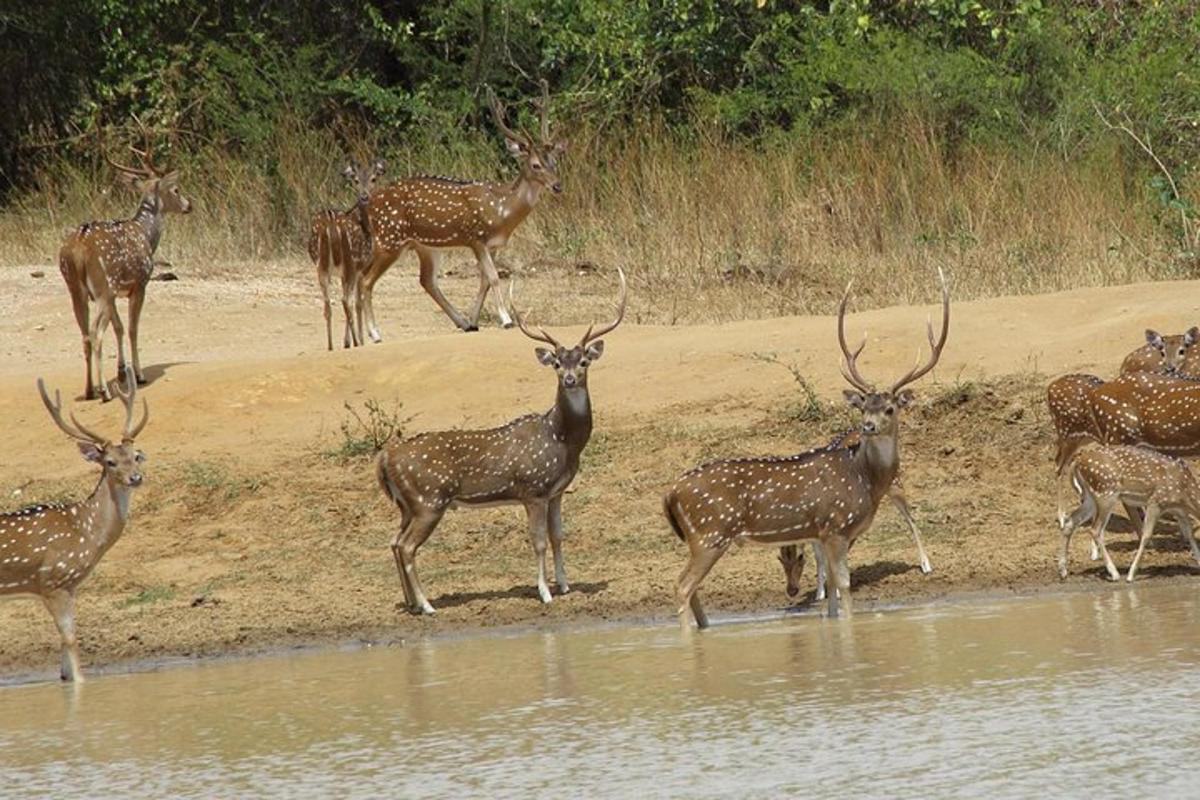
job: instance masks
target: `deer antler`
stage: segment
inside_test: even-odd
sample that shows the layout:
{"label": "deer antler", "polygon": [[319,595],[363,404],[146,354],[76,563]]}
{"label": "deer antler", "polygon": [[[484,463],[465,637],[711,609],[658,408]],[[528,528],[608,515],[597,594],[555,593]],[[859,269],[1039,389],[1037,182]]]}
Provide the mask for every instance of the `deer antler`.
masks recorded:
{"label": "deer antler", "polygon": [[80,441],[103,445],[107,443],[107,439],[89,430],[79,423],[72,413],[71,417],[74,427],[64,421],[62,415],[61,396],[58,390],[55,390],[55,400],[51,401],[46,390],[43,379],[39,377],[37,381],[37,386],[43,402],[54,421],[62,431],[72,438]]}
{"label": "deer antler", "polygon": [[516,131],[509,127],[505,121],[505,109],[489,85],[487,89],[488,100],[496,125],[507,138],[520,142],[524,142],[527,146],[532,147],[532,138],[526,133]]}
{"label": "deer antler", "polygon": [[893,395],[906,385],[913,382],[927,373],[937,364],[948,335],[950,307],[949,294],[943,271],[939,266],[938,272],[942,295],[943,316],[940,337],[935,342],[931,319],[927,319],[927,334],[931,350],[930,359],[923,365],[918,361],[916,365],[893,385],[892,390]]}
{"label": "deer antler", "polygon": [[562,345],[549,334],[543,328],[539,327],[538,332],[531,331],[526,325],[522,316],[517,309],[515,303],[514,294],[515,278],[510,281],[509,292],[509,304],[514,318],[517,323],[520,330],[528,337],[536,341],[540,341],[553,346],[556,350],[563,349]]}
{"label": "deer antler", "polygon": [[865,347],[867,340],[865,333],[862,342],[857,349],[851,352],[846,342],[844,324],[846,310],[853,281],[851,280],[847,285],[839,307],[837,329],[839,344],[844,356],[844,360],[840,366],[843,377],[853,386],[861,391],[869,393],[874,391],[873,385],[862,377],[857,367],[857,359]]}
{"label": "deer antler", "polygon": [[153,177],[163,177],[166,173],[153,162],[152,134],[135,114],[134,119],[144,139],[143,150],[128,144],[128,149],[137,156],[141,164],[140,167],[125,166],[114,161],[106,154],[105,158],[112,167],[121,173],[128,176],[143,179]]}
{"label": "deer antler", "polygon": [[594,325],[590,325],[581,342],[581,347],[585,347],[589,342],[602,336],[614,330],[622,321],[625,313],[627,301],[627,285],[626,276],[619,265],[617,269],[620,283],[620,295],[617,316],[613,322],[603,327],[598,331],[593,332]]}
{"label": "deer antler", "polygon": [[541,138],[543,145],[548,145],[551,140],[548,116],[548,112],[550,103],[548,84],[547,80],[543,78],[540,82],[542,90],[542,96],[540,100],[535,100],[534,104],[539,113],[540,123]]}
{"label": "deer antler", "polygon": [[148,405],[144,397],[142,407],[143,411],[141,419],[135,427],[132,426],[137,388],[136,378],[132,367],[126,365],[125,383],[129,388],[127,392],[121,389],[119,380],[115,388],[116,393],[121,399],[126,408],[126,416],[123,428],[122,441],[127,444],[133,442],[148,421]]}

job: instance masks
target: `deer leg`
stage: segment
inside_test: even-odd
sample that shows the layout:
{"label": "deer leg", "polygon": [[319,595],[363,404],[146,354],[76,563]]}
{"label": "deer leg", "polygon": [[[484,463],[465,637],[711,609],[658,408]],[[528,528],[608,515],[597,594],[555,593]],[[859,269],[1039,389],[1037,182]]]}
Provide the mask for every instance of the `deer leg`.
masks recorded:
{"label": "deer leg", "polygon": [[1177,516],[1177,524],[1181,535],[1188,547],[1194,560],[1200,563],[1200,547],[1198,547],[1194,534],[1194,528],[1191,515],[1186,511],[1180,511]]}
{"label": "deer leg", "polygon": [[62,654],[60,672],[61,679],[65,681],[81,682],[83,678],[80,665],[74,618],[75,612],[73,592],[59,588],[42,597],[47,609],[52,616],[60,633],[62,645]]}
{"label": "deer leg", "polygon": [[105,299],[106,313],[108,320],[112,325],[117,345],[117,381],[123,381],[125,374],[126,363],[125,342],[125,332],[124,325],[117,310],[115,297],[110,294]]}
{"label": "deer leg", "polygon": [[545,604],[551,603],[552,598],[546,580],[546,571],[545,567],[548,529],[548,502],[543,500],[533,500],[525,503],[529,525],[529,532],[534,551],[537,564],[537,588],[541,601]]}
{"label": "deer leg", "polygon": [[549,503],[549,528],[550,542],[553,552],[555,567],[555,580],[561,594],[566,594],[571,591],[567,580],[562,550],[564,535],[562,524],[562,494],[552,497]]}
{"label": "deer leg", "polygon": [[[1058,570],[1061,579],[1065,579],[1068,574],[1069,543],[1072,535],[1079,526],[1092,519],[1097,512],[1095,500],[1090,491],[1084,490],[1081,495],[1080,504],[1075,510],[1065,517],[1063,524],[1061,545],[1058,561]],[[1096,547],[1093,540],[1092,545]]]}
{"label": "deer leg", "polygon": [[803,545],[786,545],[781,548],[778,558],[785,572],[787,597],[794,598],[799,594],[799,580],[802,574],[805,560],[804,556]]}
{"label": "deer leg", "polygon": [[1104,544],[1104,530],[1113,512],[1113,503],[1111,499],[1097,499],[1096,503],[1097,507],[1092,535],[1093,539],[1103,558],[1107,572],[1111,580],[1119,580],[1120,576]]}
{"label": "deer leg", "polygon": [[484,302],[489,292],[491,292],[502,327],[507,328],[513,327],[513,322],[504,303],[502,293],[500,289],[499,278],[490,250],[485,245],[476,245],[473,249],[477,259],[480,273],[480,287],[471,311],[470,320],[477,326]]}
{"label": "deer leg", "polygon": [[835,618],[839,616],[839,600],[844,602],[847,616],[852,614],[848,564],[848,544],[844,537],[835,534],[819,541],[819,546],[824,547],[827,573],[826,582],[827,617]]}
{"label": "deer leg", "polygon": [[1151,502],[1144,508],[1145,516],[1139,541],[1139,545],[1126,577],[1126,581],[1130,583],[1134,581],[1139,563],[1147,543],[1153,533],[1160,511],[1157,503]]}
{"label": "deer leg", "polygon": [[897,491],[891,491],[889,496],[893,504],[901,514],[910,529],[918,554],[920,569],[923,574],[928,574],[932,572],[932,568],[923,546],[918,527],[912,515],[904,495]]}
{"label": "deer leg", "polygon": [[323,231],[318,236],[317,249],[318,253],[317,276],[322,298],[322,307],[327,336],[327,350],[332,351],[333,347],[331,319],[332,313],[330,298],[330,260],[329,247],[326,235]]}
{"label": "deer leg", "polygon": [[437,251],[421,247],[417,249],[420,266],[420,284],[435,302],[452,321],[463,331],[478,331],[477,320],[472,321],[463,316],[449,301],[442,292],[438,283],[439,263],[442,255]]}
{"label": "deer leg", "polygon": [[372,341],[377,343],[383,340],[376,323],[373,306],[373,290],[377,282],[397,258],[399,253],[378,248],[373,251],[372,259],[365,269],[362,285],[362,302],[367,331]]}
{"label": "deer leg", "polygon": [[812,545],[817,574],[817,585],[814,596],[814,601],[818,602],[826,599],[827,595],[828,566],[825,551],[820,540],[813,540]]}
{"label": "deer leg", "polygon": [[417,613],[421,610],[417,607],[401,553],[401,544],[411,525],[411,515],[402,509],[402,521],[400,529],[393,540],[391,546],[398,573],[399,578],[405,598],[405,609],[411,613]]}
{"label": "deer leg", "polygon": [[107,305],[99,305],[96,314],[91,323],[90,337],[92,345],[92,362],[89,366],[95,390],[104,402],[108,402],[111,398],[108,388],[103,379],[103,336],[107,329],[108,313]]}
{"label": "deer leg", "polygon": [[141,385],[147,384],[140,365],[138,337],[140,317],[144,304],[146,289],[146,284],[134,288],[129,297],[129,335],[130,351],[136,384]]}
{"label": "deer leg", "polygon": [[345,319],[344,347],[356,347],[362,344],[360,325],[356,325],[356,321],[361,320],[361,312],[359,308],[360,289],[359,284],[359,273],[352,262],[348,262],[343,272],[342,279],[342,300]]}
{"label": "deer leg", "polygon": [[68,281],[67,285],[71,297],[73,310],[81,335],[86,373],[84,399],[90,400],[95,398],[95,390],[92,379],[92,341],[89,328],[89,303],[87,289],[82,283],[75,283]]}
{"label": "deer leg", "polygon": [[725,551],[725,547],[705,548],[693,545],[688,562],[678,580],[677,589],[678,614],[681,628],[690,629],[687,613],[690,608],[698,628],[703,629],[709,627],[709,622],[697,592],[698,586]]}
{"label": "deer leg", "polygon": [[415,513],[409,526],[401,537],[399,555],[402,571],[407,578],[412,594],[412,611],[431,615],[436,612],[424,595],[415,567],[415,555],[420,546],[428,539],[444,514],[444,508]]}

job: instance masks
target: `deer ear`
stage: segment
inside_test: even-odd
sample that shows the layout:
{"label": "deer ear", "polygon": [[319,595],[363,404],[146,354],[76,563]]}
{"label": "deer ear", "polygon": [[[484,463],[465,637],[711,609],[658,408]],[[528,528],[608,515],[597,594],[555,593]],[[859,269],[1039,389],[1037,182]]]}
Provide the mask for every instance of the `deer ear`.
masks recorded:
{"label": "deer ear", "polygon": [[843,392],[846,402],[851,406],[859,410],[863,409],[865,405],[865,397],[860,393],[853,390],[844,390]]}
{"label": "deer ear", "polygon": [[915,400],[915,395],[910,389],[904,389],[898,393],[895,397],[896,404],[902,409],[910,406]]}
{"label": "deer ear", "polygon": [[373,168],[376,175],[382,175],[386,172],[387,166],[386,160],[380,159],[374,163]]}
{"label": "deer ear", "polygon": [[568,140],[564,139],[560,139],[555,142],[551,151],[554,156],[558,156],[565,152],[568,148]]}
{"label": "deer ear", "polygon": [[99,463],[102,459],[102,450],[97,444],[90,442],[78,442],[78,447],[82,455],[85,460],[94,463]]}
{"label": "deer ear", "polygon": [[341,174],[345,179],[349,180],[353,180],[355,177],[355,168],[352,163],[346,165],[343,169]]}
{"label": "deer ear", "polygon": [[557,366],[558,362],[557,355],[547,348],[537,347],[535,351],[539,363],[546,366]]}
{"label": "deer ear", "polygon": [[522,157],[528,153],[528,149],[525,143],[518,139],[511,138],[506,136],[506,147],[509,153],[516,157]]}
{"label": "deer ear", "polygon": [[604,343],[602,339],[589,343],[585,351],[586,357],[591,361],[597,360],[602,356],[604,349]]}
{"label": "deer ear", "polygon": [[1161,335],[1155,331],[1148,328],[1145,332],[1146,341],[1151,345],[1157,348],[1161,348],[1163,345],[1163,341]]}
{"label": "deer ear", "polygon": [[1185,346],[1189,347],[1196,343],[1200,338],[1200,328],[1193,326],[1184,334],[1184,342]]}

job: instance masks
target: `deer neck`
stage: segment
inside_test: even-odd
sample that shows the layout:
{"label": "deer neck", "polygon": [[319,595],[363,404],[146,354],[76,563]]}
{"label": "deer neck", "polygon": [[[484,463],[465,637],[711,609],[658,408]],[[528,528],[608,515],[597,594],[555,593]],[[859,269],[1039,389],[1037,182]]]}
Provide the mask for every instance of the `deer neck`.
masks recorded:
{"label": "deer neck", "polygon": [[164,219],[160,203],[154,194],[143,196],[133,220],[140,225],[149,244],[151,253],[155,252],[162,234]]}
{"label": "deer neck", "polygon": [[863,437],[856,456],[859,465],[868,482],[872,494],[877,501],[883,497],[890,487],[898,471],[900,459],[898,440],[896,434],[867,436]]}
{"label": "deer neck", "polygon": [[564,441],[573,458],[577,459],[589,439],[592,428],[592,415],[589,392],[586,385],[579,385],[568,389],[559,384],[555,406],[550,412],[550,421],[558,438]]}
{"label": "deer neck", "polygon": [[102,474],[98,484],[90,497],[77,505],[77,518],[84,535],[96,542],[105,550],[112,545],[121,534],[128,518],[132,493],[130,488],[120,486]]}
{"label": "deer neck", "polygon": [[538,201],[542,190],[540,185],[528,180],[522,173],[513,183],[502,188],[500,201],[499,218],[499,225],[506,233],[510,233],[518,227],[530,213]]}

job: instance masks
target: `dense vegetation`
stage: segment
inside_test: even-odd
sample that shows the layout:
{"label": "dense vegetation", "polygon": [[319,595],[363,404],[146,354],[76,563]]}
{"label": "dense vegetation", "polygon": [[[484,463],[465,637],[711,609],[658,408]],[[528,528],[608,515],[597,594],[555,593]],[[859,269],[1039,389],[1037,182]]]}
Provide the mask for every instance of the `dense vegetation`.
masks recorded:
{"label": "dense vegetation", "polygon": [[[66,223],[130,206],[99,191],[112,181],[100,153],[121,154],[136,115],[160,135],[159,152],[184,170],[208,221],[188,225],[210,253],[254,258],[294,252],[311,209],[341,197],[334,175],[347,154],[383,153],[396,173],[437,170],[481,177],[511,174],[481,98],[487,84],[528,119],[527,99],[545,77],[554,97],[554,115],[571,139],[566,196],[534,217],[525,251],[553,261],[629,258],[651,263],[659,276],[684,275],[696,289],[742,277],[783,285],[836,285],[845,261],[884,259],[880,266],[925,266],[930,259],[960,261],[960,274],[974,291],[1032,290],[1073,283],[1191,275],[1200,263],[1195,170],[1200,153],[1200,3],[1195,0],[831,0],[813,3],[777,0],[349,0],[340,4],[188,0],[9,0],[0,17],[0,208],[8,261],[46,256]],[[784,291],[779,304],[821,304],[823,296]]]}

